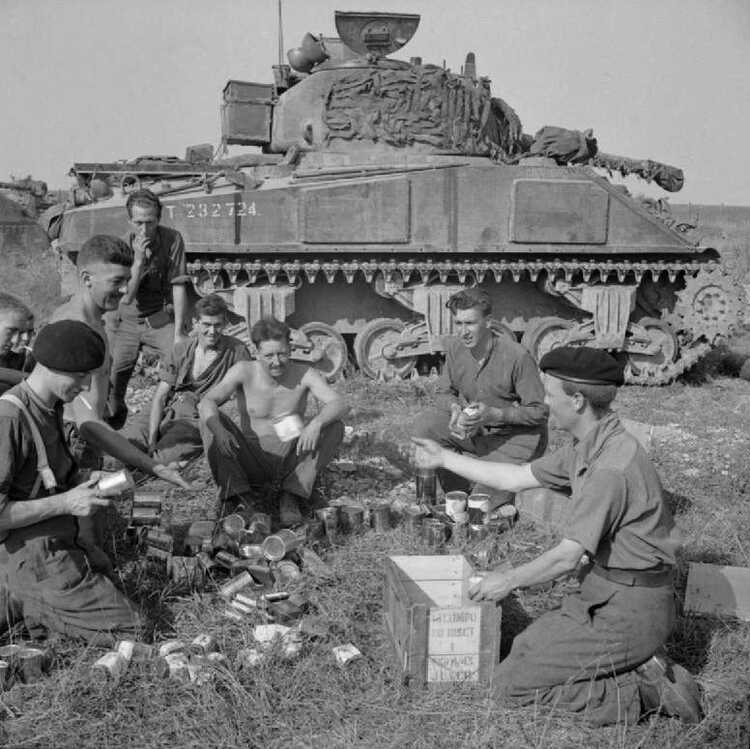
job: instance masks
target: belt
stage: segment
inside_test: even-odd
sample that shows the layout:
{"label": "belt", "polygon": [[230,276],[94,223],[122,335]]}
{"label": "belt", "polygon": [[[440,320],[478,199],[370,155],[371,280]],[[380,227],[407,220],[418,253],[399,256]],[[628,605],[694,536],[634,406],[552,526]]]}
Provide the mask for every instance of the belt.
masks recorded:
{"label": "belt", "polygon": [[674,568],[670,565],[662,564],[656,567],[642,570],[611,568],[607,568],[595,563],[590,571],[594,574],[615,583],[628,586],[653,587],[658,587],[666,585],[672,582]]}

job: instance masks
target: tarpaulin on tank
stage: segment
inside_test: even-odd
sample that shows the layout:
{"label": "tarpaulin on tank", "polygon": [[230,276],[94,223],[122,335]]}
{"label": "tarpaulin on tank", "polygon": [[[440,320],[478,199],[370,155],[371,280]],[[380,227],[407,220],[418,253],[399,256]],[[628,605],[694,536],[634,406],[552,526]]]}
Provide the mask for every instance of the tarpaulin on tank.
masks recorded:
{"label": "tarpaulin on tank", "polygon": [[407,146],[418,143],[445,150],[475,155],[512,156],[521,150],[522,129],[520,120],[513,109],[500,99],[491,98],[487,87],[468,78],[456,75],[436,66],[411,66],[407,68],[385,69],[356,69],[334,82],[326,98],[324,122],[328,130],[327,139],[337,138],[381,141],[398,146]]}

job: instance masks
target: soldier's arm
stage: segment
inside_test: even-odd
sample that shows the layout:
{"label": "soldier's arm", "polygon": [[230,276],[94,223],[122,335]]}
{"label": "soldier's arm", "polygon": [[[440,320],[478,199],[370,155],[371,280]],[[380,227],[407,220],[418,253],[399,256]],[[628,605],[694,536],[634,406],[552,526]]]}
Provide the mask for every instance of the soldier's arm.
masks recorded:
{"label": "soldier's arm", "polygon": [[252,387],[253,377],[253,366],[251,362],[239,362],[230,368],[220,382],[215,385],[203,396],[198,405],[199,418],[210,427],[217,421],[219,407],[232,397],[237,389],[243,390],[245,386]]}
{"label": "soldier's arm", "polygon": [[302,384],[306,386],[310,392],[323,406],[315,418],[321,427],[343,418],[350,411],[350,405],[346,399],[329,385],[325,379],[317,370],[309,369],[302,378]]}
{"label": "soldier's arm", "polygon": [[171,385],[162,379],[157,386],[153,396],[149,417],[148,444],[150,448],[154,446],[158,440],[159,434],[159,426],[163,417],[166,402],[171,390]]}

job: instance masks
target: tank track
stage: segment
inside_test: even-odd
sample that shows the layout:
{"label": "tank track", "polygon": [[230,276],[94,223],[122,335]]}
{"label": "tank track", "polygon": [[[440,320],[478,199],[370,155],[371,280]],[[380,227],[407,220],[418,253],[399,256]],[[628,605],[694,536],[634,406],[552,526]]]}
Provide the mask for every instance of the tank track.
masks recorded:
{"label": "tank track", "polygon": [[333,283],[340,272],[350,284],[360,272],[369,284],[379,271],[388,281],[398,272],[407,283],[416,275],[425,283],[436,275],[443,284],[450,275],[455,275],[461,284],[472,275],[479,284],[490,274],[498,284],[507,276],[517,282],[527,276],[533,283],[543,271],[552,277],[563,276],[567,282],[579,274],[584,284],[595,279],[596,274],[602,282],[615,274],[619,283],[631,279],[638,284],[645,275],[656,281],[663,272],[672,283],[682,274],[693,274],[702,269],[713,271],[721,266],[714,260],[667,261],[593,260],[549,260],[477,261],[448,259],[428,260],[410,260],[404,261],[371,259],[293,261],[263,260],[240,261],[224,259],[195,259],[188,263],[188,273],[195,277],[206,271],[215,281],[221,273],[226,274],[233,287],[242,276],[243,283],[252,284],[264,276],[273,284],[281,276],[285,276],[290,284],[295,284],[302,275],[312,284],[321,272],[329,283]]}
{"label": "tank track", "polygon": [[690,348],[681,348],[681,354],[676,361],[667,364],[657,365],[644,365],[635,373],[629,363],[626,367],[625,372],[625,382],[629,384],[647,386],[659,386],[669,384],[686,371],[691,368],[711,350],[710,344],[702,342]]}
{"label": "tank track", "polygon": [[328,283],[333,283],[339,273],[351,284],[360,273],[369,284],[379,272],[388,282],[398,273],[406,284],[415,276],[424,283],[437,278],[443,284],[453,275],[462,283],[473,277],[479,284],[489,276],[498,284],[506,277],[518,283],[523,277],[535,282],[542,272],[553,278],[562,277],[568,282],[579,279],[584,283],[607,280],[614,276],[620,284],[628,281],[639,283],[645,277],[656,281],[663,273],[671,284],[679,277],[686,277],[686,290],[678,293],[677,314],[666,315],[669,322],[688,326],[692,342],[683,346],[677,361],[660,364],[642,364],[636,372],[629,363],[625,374],[627,384],[652,386],[668,384],[693,366],[711,350],[711,344],[698,340],[705,335],[712,342],[717,334],[729,334],[735,323],[729,320],[717,331],[715,320],[704,321],[685,307],[698,281],[691,281],[694,277],[703,280],[717,274],[725,280],[720,264],[714,260],[631,261],[627,260],[519,260],[479,261],[429,258],[422,260],[321,260],[303,261],[260,260],[242,261],[219,259],[195,259],[188,263],[188,271],[195,281],[205,271],[216,284],[223,272],[233,288],[240,281],[244,284],[252,284],[264,277],[273,285],[281,276],[294,286],[303,275],[311,284],[322,274]]}

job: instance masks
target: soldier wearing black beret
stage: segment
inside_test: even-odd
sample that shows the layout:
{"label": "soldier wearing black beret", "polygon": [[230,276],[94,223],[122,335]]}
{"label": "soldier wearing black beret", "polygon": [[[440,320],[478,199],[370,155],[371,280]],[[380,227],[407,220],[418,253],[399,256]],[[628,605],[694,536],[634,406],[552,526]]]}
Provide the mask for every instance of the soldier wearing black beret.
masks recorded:
{"label": "soldier wearing black beret", "polygon": [[487,463],[448,451],[429,440],[416,439],[418,466],[448,469],[469,479],[514,492],[538,487],[571,491],[570,504],[561,542],[532,561],[509,570],[491,572],[468,593],[475,600],[501,600],[517,588],[540,584],[581,569],[581,588],[565,598],[560,609],[546,613],[515,638],[509,655],[496,667],[492,686],[503,703],[546,705],[579,713],[595,724],[605,725],[619,721],[636,722],[642,714],[661,710],[691,723],[702,719],[699,690],[688,672],[668,659],[662,649],[673,627],[675,614],[672,578],[678,537],[654,467],[640,443],[626,431],[610,407],[624,378],[621,364],[605,351],[584,347],[561,347],[546,354],[540,361],[551,424],[571,434],[573,443],[524,465]]}
{"label": "soldier wearing black beret", "polygon": [[134,636],[140,627],[140,616],[134,605],[117,589],[107,574],[112,568],[102,550],[86,546],[81,535],[82,524],[110,501],[99,495],[95,479],[83,480],[67,447],[62,429],[62,407],[88,388],[92,372],[101,366],[105,357],[105,341],[84,322],[64,320],[46,325],[38,334],[32,351],[36,364],[27,379],[0,396],[0,632],[20,619],[31,632],[40,628],[102,644],[113,643],[118,636]]}

